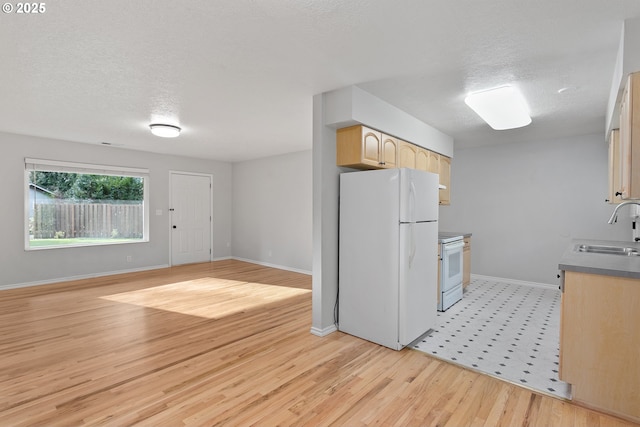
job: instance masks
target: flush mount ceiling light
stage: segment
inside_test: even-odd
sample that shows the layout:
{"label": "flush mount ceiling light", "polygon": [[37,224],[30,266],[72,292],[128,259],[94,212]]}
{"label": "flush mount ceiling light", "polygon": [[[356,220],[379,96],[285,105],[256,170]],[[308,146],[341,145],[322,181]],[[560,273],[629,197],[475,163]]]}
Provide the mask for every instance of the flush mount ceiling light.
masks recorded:
{"label": "flush mount ceiling light", "polygon": [[508,85],[493,89],[481,91],[469,94],[465,99],[465,103],[471,108],[486,122],[495,130],[502,130],[518,128],[530,124],[532,120],[529,115],[525,100],[519,92],[512,86]]}
{"label": "flush mount ceiling light", "polygon": [[150,126],[151,132],[155,135],[160,137],[171,138],[179,136],[181,128],[177,126],[165,124],[151,124]]}

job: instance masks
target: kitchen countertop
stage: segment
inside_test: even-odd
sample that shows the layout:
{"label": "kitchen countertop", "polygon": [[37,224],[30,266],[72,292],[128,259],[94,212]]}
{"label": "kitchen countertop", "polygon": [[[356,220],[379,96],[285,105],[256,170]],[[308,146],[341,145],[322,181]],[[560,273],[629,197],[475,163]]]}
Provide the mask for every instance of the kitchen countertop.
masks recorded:
{"label": "kitchen countertop", "polygon": [[640,252],[640,243],[632,242],[609,241],[582,239],[575,239],[565,251],[560,261],[559,266],[560,270],[577,272],[591,274],[595,274],[640,279],[640,256],[631,256],[578,252],[575,248],[580,245],[612,245],[637,248]]}

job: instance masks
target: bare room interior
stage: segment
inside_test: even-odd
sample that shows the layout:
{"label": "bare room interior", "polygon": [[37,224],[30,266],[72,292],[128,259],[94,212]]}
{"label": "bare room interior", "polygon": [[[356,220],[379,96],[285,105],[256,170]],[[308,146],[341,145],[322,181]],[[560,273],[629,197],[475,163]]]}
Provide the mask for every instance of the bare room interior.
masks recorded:
{"label": "bare room interior", "polygon": [[280,1],[68,2],[4,3],[0,21],[0,141],[4,236],[0,244],[0,426],[119,426],[292,425],[505,426],[640,426],[640,317],[640,95],[640,3],[633,0],[489,1]]}

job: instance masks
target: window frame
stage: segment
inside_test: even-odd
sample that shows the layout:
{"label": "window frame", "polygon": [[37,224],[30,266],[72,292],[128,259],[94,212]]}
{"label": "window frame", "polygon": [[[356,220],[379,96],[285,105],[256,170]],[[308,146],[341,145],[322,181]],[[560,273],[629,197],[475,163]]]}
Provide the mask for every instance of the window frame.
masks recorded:
{"label": "window frame", "polygon": [[[24,158],[24,181],[23,185],[24,205],[23,219],[24,223],[24,251],[37,251],[42,250],[115,245],[145,243],[149,243],[149,169],[105,165],[30,158]],[[143,178],[143,201],[142,205],[143,237],[132,241],[120,241],[110,242],[69,244],[32,247],[29,232],[30,189],[29,184],[29,174],[33,171],[72,173]]]}

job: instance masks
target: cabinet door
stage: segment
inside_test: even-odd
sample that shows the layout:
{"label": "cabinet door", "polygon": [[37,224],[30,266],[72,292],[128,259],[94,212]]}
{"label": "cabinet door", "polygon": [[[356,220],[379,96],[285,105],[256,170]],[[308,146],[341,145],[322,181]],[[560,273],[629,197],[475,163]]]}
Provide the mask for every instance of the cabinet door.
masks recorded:
{"label": "cabinet door", "polygon": [[399,141],[398,162],[398,167],[403,168],[416,168],[416,149],[417,147],[412,144],[408,143],[404,141]]}
{"label": "cabinet door", "polygon": [[620,153],[620,167],[621,171],[620,178],[620,186],[623,200],[629,198],[629,192],[631,173],[631,150],[630,127],[631,127],[629,111],[629,100],[630,91],[629,84],[631,81],[630,79],[624,90],[620,108],[620,129],[619,133]]}
{"label": "cabinet door", "polygon": [[435,153],[416,145],[400,140],[399,141],[398,167],[406,167],[429,172],[438,173],[439,165],[438,166],[439,156]]}
{"label": "cabinet door", "polygon": [[381,162],[382,152],[382,134],[378,131],[359,125],[349,127],[336,130],[336,164],[339,166],[345,166],[360,169],[375,169],[382,168]]}
{"label": "cabinet door", "polygon": [[629,97],[628,110],[629,138],[631,146],[631,159],[629,193],[631,199],[640,199],[640,73],[632,73],[629,79]]}
{"label": "cabinet door", "polygon": [[463,288],[466,288],[470,283],[471,258],[471,254],[470,237],[464,237],[463,260]]}
{"label": "cabinet door", "polygon": [[451,163],[451,159],[445,156],[440,156],[439,167],[439,183],[447,188],[439,190],[440,200],[441,205],[450,205],[450,185]]}
{"label": "cabinet door", "polygon": [[640,332],[637,327],[640,322],[640,312],[637,308],[640,300],[640,286],[638,279],[565,271],[564,288],[562,295],[560,329],[560,366],[559,379],[573,385],[572,392],[572,400],[615,414],[621,414],[636,420],[640,419],[640,397],[638,393],[638,378],[640,378],[640,366],[638,362],[638,350],[640,346]]}
{"label": "cabinet door", "polygon": [[438,250],[437,263],[438,267],[437,288],[437,302],[438,306],[440,305],[441,295],[441,279],[442,271],[441,263],[442,265],[441,252],[441,245],[438,241]]}
{"label": "cabinet door", "polygon": [[382,138],[380,133],[364,127],[362,127],[362,163],[374,166],[379,166],[381,163],[381,142]]}
{"label": "cabinet door", "polygon": [[619,136],[620,132],[618,128],[611,132],[609,139],[609,189],[607,202],[611,204],[617,204],[622,202],[621,193],[621,172],[620,168],[621,160],[620,140]]}
{"label": "cabinet door", "polygon": [[419,170],[425,171],[429,171],[429,166],[430,152],[423,148],[418,147],[416,154],[416,162],[415,168]]}
{"label": "cabinet door", "polygon": [[640,107],[638,107],[640,100],[640,73],[632,73],[629,77],[624,91],[621,103],[620,126],[620,138],[621,162],[620,166],[621,170],[621,185],[622,199],[640,199]]}
{"label": "cabinet door", "polygon": [[387,168],[396,168],[398,161],[397,162],[399,140],[393,137],[382,134],[382,144],[380,152],[379,163],[382,167]]}
{"label": "cabinet door", "polygon": [[427,167],[427,171],[430,172],[434,173],[439,174],[440,164],[440,155],[434,152],[427,150],[428,163]]}

